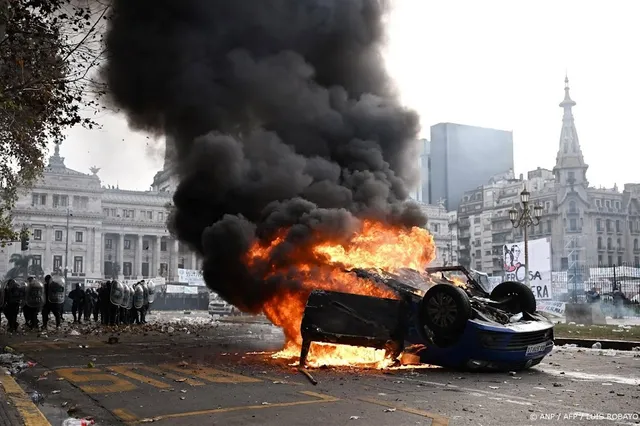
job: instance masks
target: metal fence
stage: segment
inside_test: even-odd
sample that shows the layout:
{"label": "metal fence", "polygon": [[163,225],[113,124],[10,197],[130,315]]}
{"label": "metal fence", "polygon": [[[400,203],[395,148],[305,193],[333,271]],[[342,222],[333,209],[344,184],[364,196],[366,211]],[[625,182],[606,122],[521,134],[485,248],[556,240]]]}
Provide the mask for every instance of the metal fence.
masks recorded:
{"label": "metal fence", "polygon": [[605,312],[613,303],[613,291],[620,290],[624,296],[624,304],[627,309],[626,316],[635,316],[640,317],[640,266],[628,265],[607,266],[609,267],[598,266],[580,265],[565,271],[552,272],[552,291],[556,300],[570,302],[586,302],[586,292],[595,289],[600,295],[600,299]]}

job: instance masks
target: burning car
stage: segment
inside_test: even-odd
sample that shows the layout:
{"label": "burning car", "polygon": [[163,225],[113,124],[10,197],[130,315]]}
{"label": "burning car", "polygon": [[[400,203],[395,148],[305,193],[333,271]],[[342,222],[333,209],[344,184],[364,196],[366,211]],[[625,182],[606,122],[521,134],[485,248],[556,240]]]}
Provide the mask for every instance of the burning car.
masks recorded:
{"label": "burning car", "polygon": [[487,277],[476,271],[469,271],[461,266],[428,268],[423,272],[403,268],[392,273],[369,269],[351,269],[351,273],[394,291],[398,298],[386,298],[324,290],[313,290],[309,296],[301,323],[302,345],[299,364],[304,367],[313,341],[337,345],[349,345],[385,350],[387,360],[394,360],[404,351],[413,351],[422,363],[454,368],[477,369],[522,370],[537,364],[553,349],[553,324],[536,313],[536,301],[529,287],[517,282],[503,282],[491,290]]}

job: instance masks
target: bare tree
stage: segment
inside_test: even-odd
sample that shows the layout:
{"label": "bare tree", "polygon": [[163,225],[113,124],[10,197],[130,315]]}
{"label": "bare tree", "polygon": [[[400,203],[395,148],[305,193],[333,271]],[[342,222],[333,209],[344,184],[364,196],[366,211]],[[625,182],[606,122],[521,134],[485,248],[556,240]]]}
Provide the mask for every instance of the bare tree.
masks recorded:
{"label": "bare tree", "polygon": [[16,239],[17,235],[13,230],[10,213],[18,197],[18,189],[29,187],[42,175],[48,142],[61,142],[66,128],[79,124],[91,128],[96,124],[92,119],[85,117],[87,108],[99,108],[98,97],[104,92],[98,83],[92,79],[93,71],[104,56],[102,39],[103,31],[110,7],[108,2],[103,3],[98,0],[0,0],[0,242]]}

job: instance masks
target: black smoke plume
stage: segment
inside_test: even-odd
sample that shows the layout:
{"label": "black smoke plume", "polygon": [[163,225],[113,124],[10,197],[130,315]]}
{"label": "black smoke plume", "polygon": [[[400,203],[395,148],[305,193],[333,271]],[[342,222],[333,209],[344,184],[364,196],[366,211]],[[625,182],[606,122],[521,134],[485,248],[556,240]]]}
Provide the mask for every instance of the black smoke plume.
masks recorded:
{"label": "black smoke plume", "polygon": [[[400,106],[381,54],[385,33],[383,24],[389,5],[380,0],[114,0],[107,38],[108,61],[102,71],[114,103],[125,111],[132,127],[169,135],[167,148],[175,152],[175,170],[180,182],[174,197],[175,210],[168,225],[175,235],[204,257],[204,277],[209,287],[243,310],[258,311],[264,301],[284,286],[294,291],[300,283],[285,277],[265,278],[272,265],[291,266],[294,251],[298,261],[305,248],[323,240],[347,241],[358,226],[358,218],[371,218],[402,226],[422,226],[426,221],[417,206],[406,203],[407,185],[417,179],[415,142],[419,128],[417,114]],[[266,264],[247,266],[244,256],[256,239],[267,242],[284,229],[288,229],[283,241]]]}

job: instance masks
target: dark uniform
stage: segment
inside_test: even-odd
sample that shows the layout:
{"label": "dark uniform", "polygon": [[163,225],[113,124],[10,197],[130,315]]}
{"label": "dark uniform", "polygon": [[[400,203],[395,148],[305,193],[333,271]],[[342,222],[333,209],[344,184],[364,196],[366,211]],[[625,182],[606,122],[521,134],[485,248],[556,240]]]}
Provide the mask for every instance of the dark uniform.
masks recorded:
{"label": "dark uniform", "polygon": [[85,300],[85,292],[81,289],[81,285],[77,283],[77,287],[69,293],[68,297],[72,300],[72,314],[74,319],[74,323],[82,323],[82,314],[84,306]]}
{"label": "dark uniform", "polygon": [[[56,277],[56,281],[52,283],[52,277],[48,274],[45,278],[45,293],[46,301],[43,307],[42,312],[43,329],[46,329],[48,324],[50,314],[52,313],[54,316],[56,324],[56,328],[60,327],[64,302],[64,284],[61,277]],[[54,286],[56,291],[54,291]]]}
{"label": "dark uniform", "polygon": [[85,295],[83,308],[83,312],[84,320],[88,322],[90,321],[92,310],[93,312],[93,299],[90,287],[85,290]]}
{"label": "dark uniform", "polygon": [[23,293],[20,284],[13,279],[11,279],[6,283],[5,294],[5,301],[4,314],[8,322],[8,332],[16,332],[18,327],[17,318],[23,298]]}
{"label": "dark uniform", "polygon": [[93,318],[94,322],[98,322],[98,314],[100,310],[99,301],[99,296],[97,291],[96,290],[92,288],[91,291],[91,296],[93,303],[93,311],[92,309]]}

